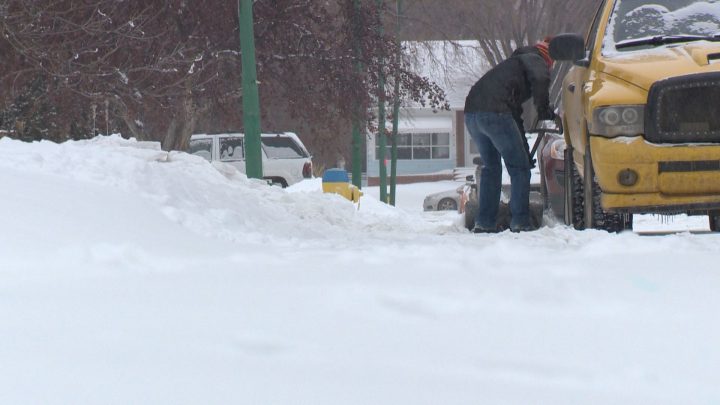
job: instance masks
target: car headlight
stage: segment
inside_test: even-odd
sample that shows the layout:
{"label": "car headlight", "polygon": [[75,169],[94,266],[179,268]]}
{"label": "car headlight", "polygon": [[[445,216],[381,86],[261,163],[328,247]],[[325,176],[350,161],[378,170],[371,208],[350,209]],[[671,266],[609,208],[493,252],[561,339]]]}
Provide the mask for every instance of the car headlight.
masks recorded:
{"label": "car headlight", "polygon": [[612,106],[596,108],[593,113],[593,120],[591,130],[592,134],[609,137],[626,136],[635,136],[644,133],[644,105],[618,105]]}

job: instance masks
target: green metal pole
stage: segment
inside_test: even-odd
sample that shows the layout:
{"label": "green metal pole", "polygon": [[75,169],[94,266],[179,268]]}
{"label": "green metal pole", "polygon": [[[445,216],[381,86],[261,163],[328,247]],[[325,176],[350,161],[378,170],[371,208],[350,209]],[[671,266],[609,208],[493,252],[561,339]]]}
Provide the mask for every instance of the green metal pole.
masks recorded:
{"label": "green metal pole", "polygon": [[[361,113],[359,103],[356,103],[353,113],[352,122],[352,184],[359,188],[362,188],[362,161],[363,157],[362,148],[361,119]],[[361,50],[359,34],[360,27],[359,26],[360,0],[354,0],[354,4],[355,14],[353,23],[354,25],[354,37],[357,61],[356,60],[355,69],[359,78],[362,74],[363,66],[361,60]]]}
{"label": "green metal pole", "polygon": [[[385,102],[385,91],[384,60],[384,56],[381,51],[379,58],[378,93],[379,110],[378,119],[379,167],[380,199],[383,203],[388,203],[387,188],[387,177],[386,156],[387,144],[385,119],[386,121]],[[383,29],[381,9],[383,4],[383,0],[377,0],[376,2],[378,9],[378,34],[382,36],[384,33]]]}
{"label": "green metal pole", "polygon": [[[397,148],[397,141],[399,122],[400,99],[399,95],[400,87],[400,71],[398,70],[395,77],[394,88],[393,117],[393,130],[391,140],[391,163],[390,186],[390,204],[395,206],[396,202],[397,168],[398,151]],[[402,51],[400,37],[401,21],[403,4],[403,0],[396,0],[397,11],[396,38],[398,49],[396,56],[396,61],[399,67],[402,55]]]}
{"label": "green metal pole", "polygon": [[[362,161],[363,157],[362,148],[362,140],[360,118],[358,117],[353,117],[352,128],[352,184],[359,188],[362,188]],[[357,110],[354,113],[359,114]]]}
{"label": "green metal pole", "polygon": [[261,141],[260,106],[256,67],[253,19],[253,0],[238,0],[239,29],[242,57],[242,87],[243,113],[246,168],[246,173],[249,178],[255,178],[259,179],[263,177]]}

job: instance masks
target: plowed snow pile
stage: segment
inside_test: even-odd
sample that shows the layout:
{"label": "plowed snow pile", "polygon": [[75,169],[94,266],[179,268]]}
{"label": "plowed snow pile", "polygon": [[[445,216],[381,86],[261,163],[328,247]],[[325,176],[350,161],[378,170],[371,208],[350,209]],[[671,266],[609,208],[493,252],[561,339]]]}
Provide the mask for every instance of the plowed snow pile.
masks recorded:
{"label": "plowed snow pile", "polygon": [[155,144],[109,137],[80,142],[30,144],[0,139],[0,387],[0,404],[500,404],[719,403],[720,326],[716,322],[718,308],[720,235],[681,233],[659,237],[572,230],[560,225],[522,234],[472,235],[463,229],[458,214],[429,214],[388,207],[367,194],[357,206],[337,196],[321,194],[318,179],[283,190],[252,181],[228,166],[181,153],[162,152]]}

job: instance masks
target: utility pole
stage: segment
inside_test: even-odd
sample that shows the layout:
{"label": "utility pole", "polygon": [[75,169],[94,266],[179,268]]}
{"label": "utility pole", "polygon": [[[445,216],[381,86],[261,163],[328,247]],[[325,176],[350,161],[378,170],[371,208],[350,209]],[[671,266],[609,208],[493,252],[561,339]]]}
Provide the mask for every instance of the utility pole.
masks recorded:
{"label": "utility pole", "polygon": [[[363,160],[362,148],[361,117],[363,114],[360,109],[359,102],[356,101],[352,119],[352,184],[359,188],[362,188],[362,158]],[[355,71],[359,78],[362,73],[361,50],[360,42],[359,26],[360,0],[354,0],[354,7],[355,13],[353,23],[353,28],[356,56]]]}
{"label": "utility pole", "polygon": [[[391,141],[391,163],[390,186],[390,204],[395,206],[396,202],[397,165],[398,154],[397,145],[397,141],[399,122],[400,99],[399,95],[400,87],[400,71],[398,70],[395,75],[394,88],[393,113],[393,127]],[[398,48],[396,56],[396,63],[400,66],[402,55],[402,49],[400,37],[403,4],[403,0],[396,0],[397,13],[396,32],[396,40]]]}
{"label": "utility pole", "polygon": [[242,88],[243,110],[246,173],[249,178],[255,178],[259,179],[263,177],[263,173],[261,149],[261,134],[259,95],[257,77],[255,53],[253,14],[253,0],[238,0],[239,31],[240,35],[242,68]]}
{"label": "utility pole", "polygon": [[[381,47],[379,58],[378,90],[379,113],[378,120],[379,166],[380,200],[385,203],[388,203],[387,188],[387,177],[386,156],[387,142],[386,131],[385,92],[384,55]],[[382,12],[383,0],[376,0],[377,7],[378,27],[378,33],[381,37],[384,33],[382,21]]]}

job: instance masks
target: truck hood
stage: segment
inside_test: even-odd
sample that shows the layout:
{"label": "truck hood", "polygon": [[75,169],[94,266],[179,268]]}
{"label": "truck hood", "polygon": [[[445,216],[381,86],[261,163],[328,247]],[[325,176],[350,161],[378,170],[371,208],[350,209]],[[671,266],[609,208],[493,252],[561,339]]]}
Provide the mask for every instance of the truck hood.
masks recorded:
{"label": "truck hood", "polygon": [[618,78],[635,85],[648,91],[654,82],[671,77],[714,71],[720,71],[720,42],[697,41],[685,44],[664,46],[649,50],[618,52],[600,58],[599,71]]}

